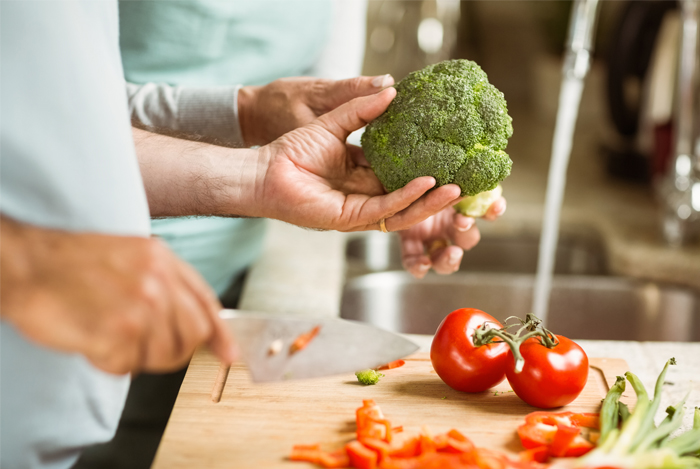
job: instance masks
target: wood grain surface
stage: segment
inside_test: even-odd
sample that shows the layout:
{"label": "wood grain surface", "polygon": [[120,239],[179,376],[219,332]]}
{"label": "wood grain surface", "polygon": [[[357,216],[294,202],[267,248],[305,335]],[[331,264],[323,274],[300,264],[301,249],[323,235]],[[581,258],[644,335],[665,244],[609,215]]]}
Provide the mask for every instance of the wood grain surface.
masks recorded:
{"label": "wood grain surface", "polygon": [[[525,415],[536,410],[514,395],[506,381],[487,393],[469,394],[454,391],[442,382],[432,368],[428,354],[420,353],[408,358],[404,367],[383,372],[386,376],[375,386],[361,386],[353,374],[308,380],[261,384],[252,384],[243,365],[232,366],[219,403],[212,402],[212,393],[220,368],[219,363],[205,348],[195,354],[188,370],[152,467],[157,469],[188,468],[293,468],[304,469],[313,465],[285,460],[293,444],[321,443],[324,448],[333,449],[352,439],[355,431],[354,416],[363,399],[374,398],[393,425],[403,425],[406,432],[417,432],[426,424],[434,434],[456,428],[472,439],[477,445],[515,453],[521,450],[515,431]],[[581,395],[570,405],[558,410],[570,410],[580,412],[596,412],[610,384],[629,368],[623,359],[591,359],[588,383]],[[622,399],[629,403],[630,395]]]}

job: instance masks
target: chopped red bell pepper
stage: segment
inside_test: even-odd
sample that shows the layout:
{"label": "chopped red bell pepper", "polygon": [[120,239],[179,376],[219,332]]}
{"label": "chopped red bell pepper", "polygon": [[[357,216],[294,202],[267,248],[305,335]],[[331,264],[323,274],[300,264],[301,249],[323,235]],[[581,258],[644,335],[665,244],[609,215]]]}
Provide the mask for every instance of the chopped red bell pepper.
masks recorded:
{"label": "chopped red bell pepper", "polygon": [[321,326],[319,324],[309,331],[305,333],[299,335],[290,346],[289,351],[289,356],[307,347],[310,342],[316,337],[320,331]]}
{"label": "chopped red bell pepper", "polygon": [[451,429],[446,435],[447,437],[447,441],[445,445],[440,451],[448,452],[453,453],[467,453],[473,451],[475,447],[473,443],[465,436],[461,433],[455,429]]}
{"label": "chopped red bell pepper", "polygon": [[376,369],[379,371],[394,369],[402,366],[405,364],[405,360],[400,359],[381,366]]}
{"label": "chopped red bell pepper", "polygon": [[392,436],[392,432],[391,423],[385,419],[379,407],[374,400],[363,400],[363,406],[357,409],[356,414],[357,436],[358,440],[364,438],[375,438],[383,440],[387,442],[391,442]]}
{"label": "chopped red bell pepper", "polygon": [[354,440],[347,444],[345,447],[350,463],[354,468],[361,469],[373,469],[377,468],[378,458],[377,452],[363,445],[360,441]]}
{"label": "chopped red bell pepper", "polygon": [[347,468],[351,467],[349,457],[345,449],[344,448],[333,452],[328,452],[322,453],[319,459],[318,463],[325,468],[331,469],[338,468]]}
{"label": "chopped red bell pepper", "polygon": [[531,462],[546,463],[549,458],[549,452],[547,446],[540,446],[534,448],[528,449],[519,453],[519,457],[520,461],[527,463]]}
{"label": "chopped red bell pepper", "polygon": [[[392,433],[399,430],[395,427],[393,429],[374,400],[363,400],[363,406],[356,410],[357,439],[345,445],[343,449],[333,452],[322,451],[318,445],[298,445],[293,448],[290,459],[312,462],[327,468],[352,467],[358,469],[531,469],[543,467],[536,462],[541,459],[540,454],[544,447],[544,458],[548,457],[550,448],[545,446],[524,452],[519,461],[513,461],[505,455],[497,452],[475,447],[465,435],[455,429],[433,436],[425,426],[419,435],[411,436],[401,435],[392,440]],[[574,440],[580,436],[567,430],[557,437],[555,433],[550,442],[566,448],[570,433]],[[532,424],[543,425],[541,421],[537,421]]]}
{"label": "chopped red bell pepper", "polygon": [[409,437],[399,441],[394,440],[391,444],[383,440],[374,438],[363,438],[358,440],[363,444],[369,448],[373,449],[378,455],[379,462],[388,457],[395,457],[408,458],[418,456],[420,453],[420,441],[419,437]]}
{"label": "chopped red bell pepper", "polygon": [[549,455],[555,457],[575,457],[583,455],[594,448],[594,444],[589,441],[581,435],[581,427],[599,429],[599,414],[563,412],[556,413],[548,412],[535,412],[526,416],[525,423],[518,428],[517,432],[523,445],[527,450],[545,446]]}
{"label": "chopped red bell pepper", "polygon": [[414,458],[388,458],[380,463],[380,469],[475,469],[475,466],[467,462],[464,454],[456,454],[433,452],[429,452]]}
{"label": "chopped red bell pepper", "polygon": [[295,461],[304,461],[318,464],[325,468],[331,469],[336,468],[345,468],[350,467],[349,459],[345,450],[341,449],[337,451],[331,452],[322,451],[319,445],[295,445],[288,459]]}

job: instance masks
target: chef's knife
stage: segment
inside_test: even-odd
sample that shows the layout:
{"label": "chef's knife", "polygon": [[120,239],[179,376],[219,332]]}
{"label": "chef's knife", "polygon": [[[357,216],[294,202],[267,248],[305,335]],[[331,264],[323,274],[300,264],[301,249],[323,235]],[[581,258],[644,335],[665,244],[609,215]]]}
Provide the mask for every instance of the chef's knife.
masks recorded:
{"label": "chef's knife", "polygon": [[[264,382],[317,377],[356,371],[376,367],[404,357],[418,350],[418,345],[396,334],[361,323],[342,319],[257,313],[226,309],[221,311],[220,316],[227,322],[254,382]],[[320,326],[319,332],[302,350],[294,351],[291,345],[301,335],[313,330],[316,326]]]}

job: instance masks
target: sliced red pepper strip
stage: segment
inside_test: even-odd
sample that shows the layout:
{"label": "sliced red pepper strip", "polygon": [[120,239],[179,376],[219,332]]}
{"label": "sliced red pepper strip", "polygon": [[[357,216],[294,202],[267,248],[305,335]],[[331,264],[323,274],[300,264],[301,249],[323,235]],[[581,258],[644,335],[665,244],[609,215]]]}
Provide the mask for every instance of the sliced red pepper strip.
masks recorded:
{"label": "sliced red pepper strip", "polygon": [[420,438],[418,437],[404,438],[403,441],[395,441],[390,444],[383,440],[374,438],[362,438],[359,441],[369,448],[372,449],[378,453],[378,458],[380,462],[388,457],[412,458],[419,455],[420,447]]}
{"label": "sliced red pepper strip", "polygon": [[424,454],[438,451],[437,450],[437,445],[436,443],[426,428],[424,427],[421,432],[419,439],[419,454]]}
{"label": "sliced red pepper strip", "polygon": [[414,458],[388,458],[381,463],[380,468],[383,469],[475,469],[475,466],[470,464],[463,459],[465,455],[459,454],[440,453],[434,452],[429,452]]}
{"label": "sliced red pepper strip", "polygon": [[599,423],[598,414],[577,414],[570,412],[553,413],[549,412],[535,412],[526,416],[525,423],[516,430],[525,449],[531,449],[546,446],[550,455],[557,457],[570,457],[582,455],[593,449],[594,445],[580,434],[580,427],[596,428]]}
{"label": "sliced red pepper strip", "polygon": [[413,437],[404,439],[400,445],[392,445],[392,448],[389,453],[389,456],[394,457],[410,458],[418,456],[420,453],[420,436],[415,436]]}
{"label": "sliced red pepper strip", "polygon": [[357,409],[356,414],[357,436],[358,440],[365,438],[377,438],[391,443],[392,435],[392,429],[390,421],[385,419],[379,407],[374,400],[363,400],[363,406]]}
{"label": "sliced red pepper strip", "polygon": [[292,449],[292,451],[289,457],[290,460],[299,461],[305,461],[315,463],[317,463],[319,456],[321,452],[319,445],[295,445]]}
{"label": "sliced red pepper strip", "polygon": [[531,462],[546,463],[549,459],[549,450],[547,446],[541,446],[534,448],[523,451],[519,453],[519,458],[521,462],[527,463]]}
{"label": "sliced red pepper strip", "polygon": [[320,331],[321,325],[316,326],[308,332],[299,335],[290,346],[289,351],[289,356],[307,347],[308,345],[313,339]]}
{"label": "sliced red pepper strip", "polygon": [[329,469],[342,468],[347,468],[351,467],[349,456],[344,448],[334,452],[322,452],[319,458],[318,463],[325,468]]}
{"label": "sliced red pepper strip", "polygon": [[557,425],[557,430],[549,449],[550,454],[555,457],[563,457],[569,453],[576,437],[580,434],[580,427],[567,426],[559,424],[561,425]]}
{"label": "sliced red pepper strip", "polygon": [[481,448],[475,448],[474,450],[463,455],[467,460],[470,463],[481,469],[504,469],[512,467],[514,465],[505,456],[498,453]]}
{"label": "sliced red pepper strip", "polygon": [[391,449],[391,445],[382,439],[364,437],[359,439],[362,444],[376,452],[378,456],[378,462],[390,455]]}
{"label": "sliced red pepper strip", "polygon": [[360,441],[354,440],[346,445],[345,447],[351,466],[358,469],[374,469],[377,467],[378,459],[378,454],[373,450],[363,445]]}
{"label": "sliced red pepper strip", "polygon": [[337,468],[345,468],[350,467],[349,458],[344,448],[333,452],[326,452],[321,450],[319,445],[295,445],[292,449],[289,459],[293,461],[302,461],[314,463],[330,469]]}
{"label": "sliced red pepper strip", "polygon": [[451,429],[446,435],[447,439],[447,443],[441,450],[441,451],[453,453],[468,453],[474,450],[475,448],[474,444],[465,436],[456,429]]}
{"label": "sliced red pepper strip", "polygon": [[381,366],[376,369],[379,371],[394,369],[402,366],[405,365],[405,361],[401,359],[400,359]]}

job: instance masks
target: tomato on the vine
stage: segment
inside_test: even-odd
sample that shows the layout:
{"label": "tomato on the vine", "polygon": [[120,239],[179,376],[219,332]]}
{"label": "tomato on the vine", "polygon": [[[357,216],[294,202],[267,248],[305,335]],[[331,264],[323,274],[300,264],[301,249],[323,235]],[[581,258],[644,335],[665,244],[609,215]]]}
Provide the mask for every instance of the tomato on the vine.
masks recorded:
{"label": "tomato on the vine", "polygon": [[432,364],[439,377],[447,384],[455,390],[466,392],[483,392],[504,380],[508,361],[509,349],[506,343],[492,343],[487,345],[475,346],[474,341],[474,331],[487,323],[492,324],[494,328],[503,328],[495,318],[480,310],[472,308],[463,308],[454,311],[445,317],[438,328],[432,343],[430,355]]}
{"label": "tomato on the vine", "polygon": [[586,385],[589,367],[587,355],[580,346],[568,338],[557,335],[558,343],[550,349],[543,344],[540,337],[532,337],[524,341],[519,348],[524,364],[521,372],[517,373],[515,369],[515,359],[510,349],[507,354],[509,363],[506,369],[507,378],[514,392],[524,401],[533,406],[541,408],[553,408],[563,406],[573,401],[581,392]]}

